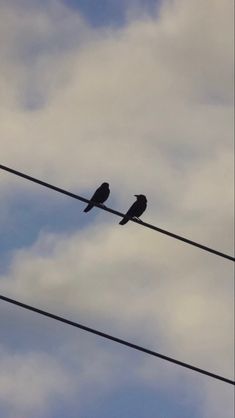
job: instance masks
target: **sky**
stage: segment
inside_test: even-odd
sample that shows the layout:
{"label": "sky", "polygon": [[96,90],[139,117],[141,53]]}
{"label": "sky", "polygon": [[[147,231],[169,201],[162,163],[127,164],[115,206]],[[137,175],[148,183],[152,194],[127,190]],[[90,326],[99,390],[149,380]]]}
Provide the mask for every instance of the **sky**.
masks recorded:
{"label": "sky", "polygon": [[[88,198],[103,181],[110,182],[111,193],[107,205],[124,213],[135,199],[133,194],[145,194],[149,203],[142,220],[233,255],[234,204],[233,79],[233,5],[230,0],[125,0],[96,1],[72,0],[0,0],[0,87],[1,91],[0,120],[1,164],[5,165]],[[121,228],[117,216],[95,208],[85,215],[83,203],[0,171],[0,294],[29,304],[232,379],[234,367],[234,300],[233,263],[130,222]],[[233,418],[234,403],[232,386],[105,340],[0,301],[0,416],[6,418]]]}

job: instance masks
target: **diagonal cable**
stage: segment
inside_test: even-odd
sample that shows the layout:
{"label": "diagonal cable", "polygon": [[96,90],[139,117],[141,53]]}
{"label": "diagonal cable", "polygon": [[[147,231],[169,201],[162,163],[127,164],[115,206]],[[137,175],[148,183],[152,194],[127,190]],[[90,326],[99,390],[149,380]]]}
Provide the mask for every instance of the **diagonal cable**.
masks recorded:
{"label": "diagonal cable", "polygon": [[[199,243],[176,234],[163,229],[151,224],[142,221],[138,219],[131,219],[131,221],[137,223],[142,226],[156,231],[176,239],[184,242],[188,244],[199,248],[203,250],[232,261],[234,262],[235,258],[229,255]],[[63,194],[86,203],[91,202],[90,200],[48,183],[13,169],[0,164],[0,169],[6,171],[40,185],[51,189],[55,191]],[[96,203],[92,202],[96,206],[101,209],[111,213],[120,217],[124,217],[124,214],[101,204]]]}
{"label": "diagonal cable", "polygon": [[85,331],[96,335],[128,347],[142,352],[149,355],[160,358],[163,360],[173,363],[177,365],[191,370],[207,376],[224,382],[230,384],[235,385],[235,381],[219,375],[200,368],[187,363],[183,362],[157,352],[132,343],[97,330],[67,319],[63,317],[55,315],[46,311],[37,308],[7,297],[0,295],[0,299],[11,304],[13,304],[27,310],[32,311],[39,314],[74,327],[81,329]]}

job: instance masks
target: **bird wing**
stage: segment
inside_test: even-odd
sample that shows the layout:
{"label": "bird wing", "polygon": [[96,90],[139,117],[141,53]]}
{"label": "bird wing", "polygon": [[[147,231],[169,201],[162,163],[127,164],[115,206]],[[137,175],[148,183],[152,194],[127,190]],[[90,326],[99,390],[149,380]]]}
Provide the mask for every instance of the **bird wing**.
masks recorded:
{"label": "bird wing", "polygon": [[99,201],[99,198],[101,193],[100,186],[94,193],[90,200],[95,202]]}
{"label": "bird wing", "polygon": [[132,206],[130,207],[125,216],[127,217],[131,217],[130,218],[134,216],[136,216],[136,214],[138,207],[138,202],[136,202],[138,201],[134,202]]}
{"label": "bird wing", "polygon": [[142,214],[146,209],[146,204],[139,204],[137,208],[136,207],[136,212],[134,216],[138,217],[142,215]]}

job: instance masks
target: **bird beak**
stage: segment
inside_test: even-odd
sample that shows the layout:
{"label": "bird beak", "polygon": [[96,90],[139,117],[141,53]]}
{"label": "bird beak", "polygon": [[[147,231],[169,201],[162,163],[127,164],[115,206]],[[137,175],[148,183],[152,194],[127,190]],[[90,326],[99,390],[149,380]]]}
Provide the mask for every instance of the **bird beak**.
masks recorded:
{"label": "bird beak", "polygon": [[133,196],[138,197],[140,195],[135,195]]}

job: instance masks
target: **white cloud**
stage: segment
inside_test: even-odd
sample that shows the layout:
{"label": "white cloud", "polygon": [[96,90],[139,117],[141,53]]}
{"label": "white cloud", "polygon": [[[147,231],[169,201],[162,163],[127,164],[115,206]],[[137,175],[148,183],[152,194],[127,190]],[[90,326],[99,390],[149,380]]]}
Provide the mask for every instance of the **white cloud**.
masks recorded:
{"label": "white cloud", "polygon": [[[68,332],[66,339],[58,346],[53,346],[48,354],[40,348],[32,351],[17,351],[17,347],[13,350],[6,346],[0,346],[1,357],[0,362],[1,369],[0,382],[0,400],[1,408],[5,408],[7,412],[7,417],[14,418],[22,415],[26,418],[37,417],[50,418],[55,405],[63,407],[63,405],[75,404],[78,415],[80,417],[81,406],[87,402],[93,402],[103,396],[107,395],[117,387],[117,381],[120,377],[123,364],[130,360],[128,354],[122,358],[119,352],[115,348],[111,351],[109,346],[98,344],[94,336],[90,338],[81,338],[81,336],[70,338]],[[131,376],[126,380],[132,380],[134,371],[129,371]],[[28,322],[27,329],[31,330]],[[31,339],[27,335],[27,340]]]}
{"label": "white cloud", "polygon": [[[146,219],[199,241],[230,253],[233,245],[232,225],[233,209],[233,149],[232,74],[233,70],[232,25],[232,6],[230,1],[211,1],[180,0],[164,4],[160,18],[132,19],[125,28],[94,30],[76,14],[72,13],[58,2],[49,2],[45,8],[30,7],[25,13],[3,1],[1,17],[4,23],[1,34],[5,47],[1,52],[1,70],[0,81],[5,101],[0,113],[3,122],[0,129],[2,162],[65,187],[82,191],[105,179],[110,181],[117,208],[124,210],[132,200],[131,195],[139,191],[147,194],[149,204]],[[108,218],[106,223],[97,216],[97,226],[69,235],[41,235],[33,247],[16,252],[7,276],[1,279],[2,291],[23,300],[56,309],[59,303],[61,311],[91,320],[95,323],[161,348],[170,354],[231,377],[233,309],[232,269],[229,263],[131,224],[124,228],[115,225],[118,219]],[[0,218],[0,224],[7,221],[7,197],[16,187],[27,188],[22,182],[1,173],[0,186],[5,205]],[[227,402],[218,397],[211,402],[213,390],[204,384],[204,418],[215,417],[213,403],[222,409]],[[29,110],[26,102],[34,99],[35,94],[41,101],[37,110]],[[151,382],[151,370],[141,363],[139,374]],[[166,379],[168,385],[172,377]]]}
{"label": "white cloud", "polygon": [[[233,305],[232,268],[225,263],[215,259],[210,255],[204,256],[195,249],[183,249],[166,239],[161,241],[161,238],[130,226],[131,234],[119,227],[100,224],[96,227],[68,236],[42,236],[32,249],[17,252],[8,276],[1,280],[1,288],[3,293],[51,311],[57,312],[107,331],[148,346],[172,356],[232,378],[233,348],[233,337],[231,333],[233,326]],[[151,375],[156,373],[169,386],[184,374],[178,367],[164,374],[164,366],[160,370],[158,365],[155,373],[142,358],[144,363],[139,364],[141,375],[147,377],[151,383]],[[206,403],[207,386],[205,385],[204,399]],[[202,379],[200,384],[204,385],[206,381]],[[188,379],[195,377],[186,374]]]}
{"label": "white cloud", "polygon": [[[18,108],[4,106],[3,113],[2,139],[4,151],[2,158],[6,163],[30,170],[37,174],[80,188],[94,183],[94,179],[108,177],[119,186],[124,180],[130,188],[165,178],[165,193],[172,193],[182,185],[182,174],[173,169],[170,159],[175,148],[188,147],[191,153],[202,150],[209,161],[214,157],[214,149],[219,152],[226,146],[230,146],[232,141],[232,114],[229,106],[223,106],[224,101],[231,101],[232,48],[229,41],[231,36],[231,25],[225,24],[223,14],[230,18],[230,1],[223,2],[223,6],[213,5],[209,1],[201,8],[192,0],[175,6],[174,14],[171,9],[162,13],[162,19],[131,22],[127,29],[97,33],[87,27],[77,15],[61,12],[62,27],[76,27],[77,31],[73,36],[65,31],[64,38],[71,42],[71,49],[59,47],[56,42],[61,36],[61,21],[59,28],[54,22],[56,14],[41,12],[35,16],[31,13],[27,19],[14,15],[14,33],[28,55],[36,55],[34,65],[25,65],[22,58],[14,63],[16,75],[11,75],[12,61],[6,60],[7,88],[13,86],[17,97],[24,95],[24,77],[32,81],[27,88],[33,97],[35,85],[41,90],[41,94],[45,97],[44,78],[48,79],[46,90],[52,91],[44,107],[34,113]],[[21,30],[22,25],[35,33],[29,44]],[[216,69],[221,63],[225,75],[213,78]],[[218,26],[224,40],[222,45],[216,41],[218,37]],[[196,63],[204,63],[205,71],[198,71]],[[196,37],[192,27],[200,27]],[[79,45],[77,49],[71,39],[76,39]],[[11,27],[3,33],[7,39]],[[161,148],[168,146],[168,152],[163,153]],[[211,84],[207,92],[204,83]],[[214,97],[219,104],[213,105]],[[35,18],[40,30],[33,22]],[[209,26],[211,18],[215,24]],[[199,35],[204,38],[197,41]],[[38,157],[32,159],[33,153]],[[40,48],[36,48],[39,41]]]}
{"label": "white cloud", "polygon": [[1,346],[1,356],[0,365],[1,369],[0,382],[0,395],[1,405],[9,408],[12,412],[12,416],[16,416],[23,415],[29,417],[37,410],[37,414],[45,412],[50,405],[50,401],[52,397],[67,396],[69,377],[65,375],[66,370],[51,356],[41,352],[30,352],[24,353],[10,352]]}

